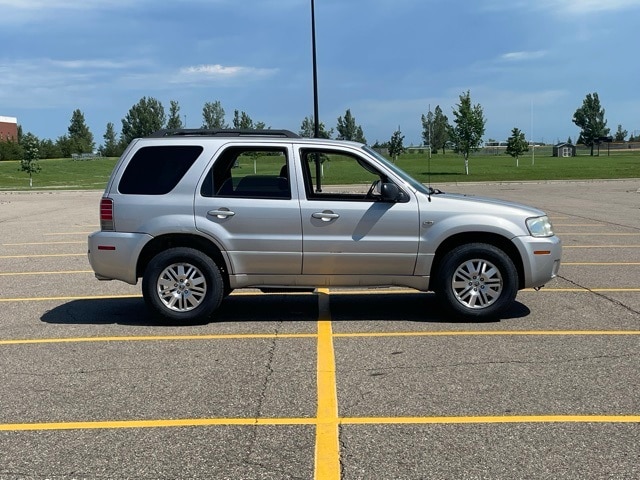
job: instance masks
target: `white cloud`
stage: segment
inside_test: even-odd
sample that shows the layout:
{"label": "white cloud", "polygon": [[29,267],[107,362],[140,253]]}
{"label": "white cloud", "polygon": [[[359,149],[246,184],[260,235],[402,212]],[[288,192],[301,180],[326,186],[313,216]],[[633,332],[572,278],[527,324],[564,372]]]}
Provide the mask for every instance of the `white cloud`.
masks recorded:
{"label": "white cloud", "polygon": [[172,83],[204,83],[214,81],[220,81],[232,79],[247,79],[270,76],[276,73],[278,69],[271,69],[237,66],[225,66],[218,64],[203,64],[181,68],[178,75],[173,78]]}
{"label": "white cloud", "polygon": [[547,52],[542,50],[536,51],[525,51],[509,52],[504,54],[500,56],[500,59],[504,61],[514,62],[532,60],[541,58],[546,56]]}
{"label": "white cloud", "polygon": [[640,7],[640,0],[545,0],[539,3],[542,8],[556,9],[562,13],[581,14],[586,14],[603,12],[608,11],[616,11]]}

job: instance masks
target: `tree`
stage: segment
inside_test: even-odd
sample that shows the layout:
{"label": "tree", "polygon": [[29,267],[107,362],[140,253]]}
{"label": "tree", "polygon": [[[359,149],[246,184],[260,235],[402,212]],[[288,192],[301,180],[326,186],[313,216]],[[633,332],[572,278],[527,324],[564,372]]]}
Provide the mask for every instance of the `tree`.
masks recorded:
{"label": "tree", "polygon": [[430,145],[432,153],[436,153],[440,148],[445,153],[446,144],[449,140],[449,131],[450,127],[447,116],[443,114],[442,110],[438,104],[435,109],[435,113],[429,111],[427,115],[422,115],[421,119],[422,121],[423,131],[422,136],[426,145]]}
{"label": "tree", "polygon": [[92,153],[95,145],[93,135],[86,124],[84,115],[78,108],[73,112],[68,131],[68,138],[70,145],[71,153]]}
{"label": "tree", "polygon": [[594,92],[593,94],[588,94],[584,100],[582,106],[576,110],[573,116],[573,123],[580,127],[581,131],[578,142],[591,147],[590,153],[592,157],[594,153],[594,145],[598,142],[599,138],[609,135],[610,129],[606,127],[607,122],[604,117],[606,111],[601,107],[598,94]]}
{"label": "tree", "polygon": [[225,111],[219,100],[214,102],[206,102],[204,105],[202,114],[203,116],[203,120],[202,129],[209,129],[226,128],[228,127],[225,122]]}
{"label": "tree", "polygon": [[104,143],[100,150],[101,155],[105,157],[115,157],[120,155],[123,150],[120,145],[116,137],[115,128],[113,123],[109,122],[106,127],[105,135],[103,135]]}
{"label": "tree", "polygon": [[63,156],[60,149],[57,144],[50,139],[45,139],[40,141],[39,146],[39,157],[45,159],[55,158],[59,158]]}
{"label": "tree", "polygon": [[465,165],[465,174],[469,174],[468,158],[470,153],[479,149],[482,144],[482,137],[485,131],[485,125],[486,121],[483,115],[483,110],[480,104],[472,105],[469,90],[459,96],[460,102],[453,111],[455,117],[454,124],[456,125],[449,128],[449,135],[456,153],[462,153]]}
{"label": "tree", "polygon": [[[315,134],[315,123],[313,115],[312,115],[303,119],[299,132],[300,136],[307,138],[313,138]],[[330,139],[333,135],[333,128],[327,132],[324,122],[320,122],[318,126],[319,134],[320,138]]]}
{"label": "tree", "polygon": [[520,131],[518,128],[513,128],[511,136],[507,139],[507,145],[505,153],[511,156],[516,159],[516,166],[519,167],[519,156],[523,153],[529,151],[527,140],[526,142],[525,133]]}
{"label": "tree", "polygon": [[337,118],[337,131],[338,133],[337,140],[345,140],[354,141],[366,144],[366,140],[363,133],[361,126],[357,125],[354,118],[351,113],[350,109],[347,109],[344,118],[342,116]]}
{"label": "tree", "polygon": [[129,144],[133,139],[147,136],[164,127],[166,118],[164,108],[161,102],[152,97],[143,97],[138,103],[133,106],[122,120],[122,128],[121,137],[124,143]]}
{"label": "tree", "polygon": [[617,142],[624,142],[628,134],[628,130],[623,130],[621,124],[618,124],[617,129],[617,130],[614,136],[614,140]]}
{"label": "tree", "polygon": [[253,121],[249,115],[245,111],[240,112],[237,110],[234,111],[233,127],[236,129],[253,129],[254,125]]}
{"label": "tree", "polygon": [[389,142],[388,149],[394,163],[397,161],[398,156],[407,151],[403,145],[403,141],[405,136],[401,134],[400,127],[393,133],[393,134]]}
{"label": "tree", "polygon": [[181,120],[179,103],[177,101],[171,100],[170,103],[169,116],[166,127],[169,129],[180,129],[184,128],[182,120]]}
{"label": "tree", "polygon": [[12,139],[0,142],[0,160],[17,160],[22,158],[23,152],[22,145],[21,147],[20,143]]}
{"label": "tree", "polygon": [[20,170],[29,174],[29,185],[31,189],[33,185],[33,174],[42,171],[38,161],[39,159],[39,148],[38,150],[39,139],[30,132],[23,136],[22,142],[23,153],[21,161]]}

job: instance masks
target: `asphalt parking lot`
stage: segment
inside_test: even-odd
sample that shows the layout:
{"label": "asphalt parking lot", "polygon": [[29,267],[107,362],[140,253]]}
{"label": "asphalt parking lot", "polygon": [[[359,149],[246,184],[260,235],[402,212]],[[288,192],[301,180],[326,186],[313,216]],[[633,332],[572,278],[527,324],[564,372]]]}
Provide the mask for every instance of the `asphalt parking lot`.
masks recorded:
{"label": "asphalt parking lot", "polygon": [[100,192],[0,192],[0,480],[11,479],[365,479],[640,479],[640,180],[610,181],[437,185],[443,190],[517,200],[547,210],[564,245],[561,276],[539,291],[519,291],[517,304],[499,322],[453,323],[438,309],[432,295],[399,289],[345,290],[322,289],[312,294],[278,295],[239,290],[226,299],[215,321],[203,326],[171,327],[156,325],[148,316],[137,286],[94,280],[86,255],[86,236],[97,227]]}

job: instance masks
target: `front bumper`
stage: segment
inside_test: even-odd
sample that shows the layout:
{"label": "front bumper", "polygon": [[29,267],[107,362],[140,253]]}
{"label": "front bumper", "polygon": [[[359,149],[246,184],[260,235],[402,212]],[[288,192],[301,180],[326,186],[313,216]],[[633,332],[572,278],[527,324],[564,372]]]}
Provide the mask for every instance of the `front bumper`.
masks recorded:
{"label": "front bumper", "polygon": [[559,237],[555,236],[542,238],[529,236],[524,236],[513,239],[523,260],[524,276],[524,288],[532,288],[544,286],[549,281],[557,276],[561,263],[562,247],[562,243]]}

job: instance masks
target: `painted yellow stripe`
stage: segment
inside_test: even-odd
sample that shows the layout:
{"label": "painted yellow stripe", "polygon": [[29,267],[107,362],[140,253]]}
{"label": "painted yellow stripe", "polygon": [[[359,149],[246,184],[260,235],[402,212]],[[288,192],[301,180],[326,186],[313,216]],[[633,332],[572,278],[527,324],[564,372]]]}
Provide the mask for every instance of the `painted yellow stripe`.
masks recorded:
{"label": "painted yellow stripe", "polygon": [[335,363],[328,293],[327,289],[318,289],[319,309],[317,350],[317,379],[318,397],[315,454],[315,480],[340,480],[340,458],[338,432],[338,410]]}
{"label": "painted yellow stripe", "polygon": [[95,429],[112,429],[135,428],[182,427],[232,425],[314,425],[317,419],[311,418],[205,418],[203,419],[183,419],[149,420],[109,421],[69,422],[32,423],[0,424],[0,431],[27,431],[50,430]]}
{"label": "painted yellow stripe", "polygon": [[[105,429],[126,429],[225,426],[261,426],[294,425],[316,425],[317,429],[323,422],[318,418],[195,418],[191,419],[167,419],[111,421],[57,422],[21,423],[0,424],[0,431],[32,431],[55,430]],[[507,416],[453,416],[399,417],[353,417],[337,418],[336,423],[340,425],[423,424],[476,424],[521,423],[640,423],[640,415],[511,415]],[[339,479],[339,470],[336,476],[321,476],[316,462],[316,479],[330,480]]]}
{"label": "painted yellow stripe", "polygon": [[598,292],[636,292],[640,291],[640,288],[547,288],[545,287],[537,292],[533,289],[530,288],[522,290],[524,292],[534,292],[538,293],[549,292],[581,292],[585,293]]}
{"label": "painted yellow stripe", "polygon": [[640,245],[563,245],[563,249],[587,249],[594,248],[592,249],[599,248],[640,248]]}
{"label": "painted yellow stripe", "polygon": [[2,246],[25,246],[46,245],[51,245],[74,244],[86,244],[86,241],[57,241],[55,242],[40,242],[18,243],[3,243]]}
{"label": "painted yellow stripe", "polygon": [[512,416],[462,416],[420,417],[347,417],[340,420],[341,424],[460,424],[483,423],[636,423],[640,422],[640,415],[514,415]]}
{"label": "painted yellow stripe", "polygon": [[601,331],[593,330],[582,331],[578,330],[574,331],[563,331],[559,330],[541,331],[517,331],[510,330],[506,331],[448,331],[384,332],[340,333],[334,333],[333,336],[338,338],[361,337],[372,337],[433,336],[567,336],[628,335],[640,335],[640,330],[627,330]]}
{"label": "painted yellow stripe", "polygon": [[0,259],[13,259],[32,258],[36,258],[59,257],[67,257],[82,256],[86,257],[88,253],[76,253],[54,254],[42,254],[20,255],[4,255],[0,256]]}
{"label": "painted yellow stripe", "polygon": [[595,236],[599,237],[606,236],[636,236],[640,235],[640,233],[622,232],[609,232],[605,233],[601,232],[593,233],[595,232],[556,232],[557,235],[562,236]]}
{"label": "painted yellow stripe", "polygon": [[38,297],[16,298],[0,298],[0,302],[40,301],[64,301],[83,300],[106,299],[113,299],[136,298],[141,298],[141,295],[137,294],[125,294],[121,295],[90,296],[49,297]]}
{"label": "painted yellow stripe", "polygon": [[563,262],[562,264],[563,268],[565,266],[639,266],[640,262]]}
{"label": "painted yellow stripe", "polygon": [[293,333],[289,334],[283,333],[272,334],[267,333],[263,334],[232,334],[176,335],[138,336],[118,336],[96,337],[43,338],[37,339],[12,339],[0,340],[0,345],[18,345],[41,344],[72,343],[89,343],[112,342],[142,342],[165,341],[194,341],[217,340],[240,339],[265,339],[276,338],[280,339],[297,338],[314,338],[318,335],[311,333]]}
{"label": "painted yellow stripe", "polygon": [[[279,333],[275,334],[265,333],[263,334],[217,334],[183,335],[128,336],[82,337],[56,338],[14,339],[0,340],[0,345],[27,345],[69,343],[131,342],[178,341],[196,341],[242,339],[272,339],[315,338],[319,336],[314,333]],[[608,335],[613,336],[640,335],[640,330],[576,330],[522,331],[506,330],[504,331],[425,331],[403,332],[376,332],[332,333],[333,337],[341,338],[376,337],[395,337],[442,336],[604,336]]]}
{"label": "painted yellow stripe", "polygon": [[41,275],[51,275],[74,274],[87,274],[87,273],[91,274],[94,272],[91,270],[78,270],[74,271],[57,271],[35,272],[0,272],[0,276],[20,276]]}

